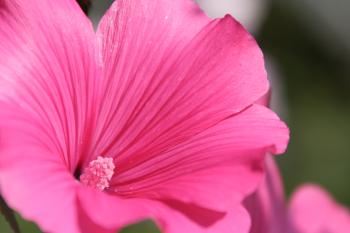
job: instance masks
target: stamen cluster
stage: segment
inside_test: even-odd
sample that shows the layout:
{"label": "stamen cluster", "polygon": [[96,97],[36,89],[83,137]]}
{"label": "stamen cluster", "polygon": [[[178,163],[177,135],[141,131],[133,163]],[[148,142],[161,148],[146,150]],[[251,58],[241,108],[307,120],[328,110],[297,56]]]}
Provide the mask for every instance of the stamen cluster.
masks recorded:
{"label": "stamen cluster", "polygon": [[90,187],[101,190],[101,191],[109,187],[109,182],[111,179],[114,173],[115,166],[113,160],[113,158],[107,157],[98,156],[95,160],[91,161],[87,167],[85,168],[83,173],[80,177],[80,181],[84,184]]}

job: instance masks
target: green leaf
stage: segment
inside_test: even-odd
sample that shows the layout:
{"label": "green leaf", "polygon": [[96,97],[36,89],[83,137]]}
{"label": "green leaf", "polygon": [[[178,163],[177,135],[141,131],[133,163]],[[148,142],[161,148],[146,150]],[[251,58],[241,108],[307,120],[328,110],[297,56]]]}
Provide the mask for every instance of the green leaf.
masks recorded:
{"label": "green leaf", "polygon": [[154,222],[150,220],[146,220],[146,221],[139,222],[139,223],[128,226],[121,230],[120,233],[140,233],[138,232],[147,233],[162,233]]}
{"label": "green leaf", "polygon": [[20,233],[20,229],[18,224],[16,220],[14,211],[7,205],[5,201],[2,197],[0,194],[0,209],[1,215],[2,213],[9,224],[11,228],[14,233]]}

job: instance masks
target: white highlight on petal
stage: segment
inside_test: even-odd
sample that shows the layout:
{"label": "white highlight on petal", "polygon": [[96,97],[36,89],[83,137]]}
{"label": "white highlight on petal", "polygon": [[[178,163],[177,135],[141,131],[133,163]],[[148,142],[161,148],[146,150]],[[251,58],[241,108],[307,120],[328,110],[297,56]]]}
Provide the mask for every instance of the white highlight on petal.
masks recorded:
{"label": "white highlight on petal", "polygon": [[94,188],[102,191],[103,190],[109,187],[109,183],[114,173],[115,166],[113,160],[113,158],[107,157],[98,156],[95,160],[91,161],[88,166],[84,169],[84,171],[80,177],[81,184],[82,183],[86,185],[86,186]]}

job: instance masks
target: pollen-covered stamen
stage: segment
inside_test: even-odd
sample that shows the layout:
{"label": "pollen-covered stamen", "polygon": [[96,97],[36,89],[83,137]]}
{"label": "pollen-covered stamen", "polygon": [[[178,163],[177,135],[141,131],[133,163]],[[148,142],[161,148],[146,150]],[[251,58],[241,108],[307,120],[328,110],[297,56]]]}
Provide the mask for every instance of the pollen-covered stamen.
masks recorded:
{"label": "pollen-covered stamen", "polygon": [[88,186],[96,189],[103,190],[109,187],[109,183],[114,173],[115,166],[113,162],[113,158],[107,157],[98,156],[95,160],[91,161],[87,167],[84,170],[81,176],[80,177],[80,181],[84,184]]}

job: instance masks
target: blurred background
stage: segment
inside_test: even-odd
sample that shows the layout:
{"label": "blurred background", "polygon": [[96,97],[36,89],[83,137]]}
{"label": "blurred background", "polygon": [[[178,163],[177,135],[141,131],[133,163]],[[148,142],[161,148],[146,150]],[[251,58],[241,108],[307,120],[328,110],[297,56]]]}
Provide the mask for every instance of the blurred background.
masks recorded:
{"label": "blurred background", "polygon": [[[272,107],[288,124],[291,130],[291,140],[287,153],[278,157],[278,161],[284,178],[286,194],[289,196],[298,185],[307,182],[316,183],[324,187],[340,202],[349,207],[350,203],[350,55],[350,0],[295,0],[291,1],[269,0],[197,0],[198,4],[211,17],[221,17],[227,13],[233,14],[256,38],[263,50],[266,57],[266,64],[272,86]],[[93,1],[89,15],[96,24],[112,1],[106,0]],[[159,232],[151,221],[127,228],[122,233]],[[24,221],[18,216],[22,231],[26,233],[36,233],[40,232],[35,225]],[[0,215],[0,233],[11,232],[3,218]]]}

